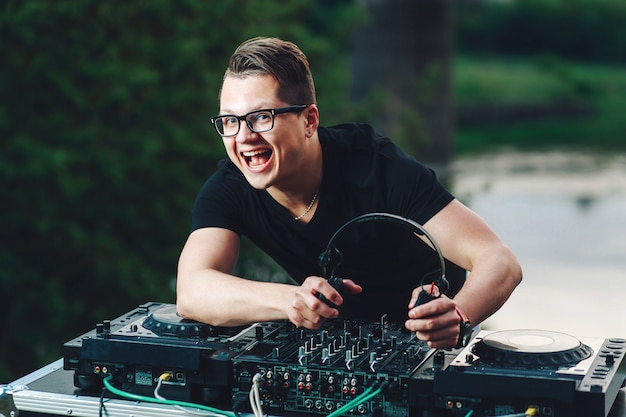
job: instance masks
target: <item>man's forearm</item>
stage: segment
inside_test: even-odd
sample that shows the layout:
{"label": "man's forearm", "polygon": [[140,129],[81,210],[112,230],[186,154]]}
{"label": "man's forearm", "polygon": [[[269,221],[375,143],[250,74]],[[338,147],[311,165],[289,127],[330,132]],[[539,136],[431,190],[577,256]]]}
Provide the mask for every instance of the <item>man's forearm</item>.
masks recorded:
{"label": "man's forearm", "polygon": [[522,281],[522,271],[514,256],[507,248],[496,254],[492,254],[487,258],[479,261],[470,273],[464,286],[455,297],[454,301],[458,304],[474,324],[480,323],[496,312],[507,300],[517,285]]}
{"label": "man's forearm", "polygon": [[213,270],[203,270],[191,272],[178,277],[177,290],[177,306],[178,312],[182,317],[218,326],[232,326],[248,324],[254,322],[279,320],[288,318],[286,312],[294,290],[294,286],[285,284],[251,281]]}

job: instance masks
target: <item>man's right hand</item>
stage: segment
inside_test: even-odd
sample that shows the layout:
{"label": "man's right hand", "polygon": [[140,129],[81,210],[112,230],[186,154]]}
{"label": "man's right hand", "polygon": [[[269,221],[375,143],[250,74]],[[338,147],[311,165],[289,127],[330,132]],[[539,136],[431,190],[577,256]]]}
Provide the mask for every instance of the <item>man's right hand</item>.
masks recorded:
{"label": "man's right hand", "polygon": [[[319,328],[325,320],[336,318],[339,314],[338,310],[330,306],[319,298],[318,294],[322,295],[335,305],[341,305],[343,302],[343,298],[339,292],[329,284],[327,279],[317,276],[310,276],[299,286],[295,288],[289,312],[288,313],[289,320],[297,326],[313,329]],[[344,279],[343,284],[342,291],[348,294],[359,294],[362,290],[361,286],[355,284],[352,280]]]}

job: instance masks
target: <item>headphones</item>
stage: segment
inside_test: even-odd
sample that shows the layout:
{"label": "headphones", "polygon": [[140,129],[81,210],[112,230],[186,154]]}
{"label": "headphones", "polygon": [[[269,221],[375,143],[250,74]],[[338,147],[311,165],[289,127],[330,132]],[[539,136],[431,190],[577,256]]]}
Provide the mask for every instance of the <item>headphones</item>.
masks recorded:
{"label": "headphones", "polygon": [[[349,226],[361,223],[374,221],[378,222],[382,221],[399,225],[411,232],[416,236],[425,236],[428,240],[437,254],[440,262],[441,274],[435,279],[430,281],[440,289],[440,293],[445,293],[449,288],[449,283],[445,276],[445,263],[443,255],[439,247],[434,239],[421,225],[416,222],[394,214],[386,213],[369,213],[358,216],[347,222],[338,229],[329,240],[325,251],[321,253],[318,259],[318,263],[322,268],[323,272],[331,286],[340,291],[342,284],[342,278],[335,276],[335,272],[343,260],[343,255],[335,246],[335,242],[339,237]],[[428,274],[420,281],[420,287],[425,284],[424,280]],[[328,274],[330,265],[330,277]]]}

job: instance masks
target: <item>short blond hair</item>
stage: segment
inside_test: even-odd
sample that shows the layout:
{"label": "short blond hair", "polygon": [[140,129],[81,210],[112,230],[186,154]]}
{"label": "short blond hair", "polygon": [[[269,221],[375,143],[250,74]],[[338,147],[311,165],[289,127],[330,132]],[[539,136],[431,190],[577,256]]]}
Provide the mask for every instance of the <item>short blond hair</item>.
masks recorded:
{"label": "short blond hair", "polygon": [[231,57],[224,77],[229,76],[239,78],[260,75],[271,75],[276,79],[279,85],[277,94],[279,99],[291,105],[306,104],[316,104],[316,98],[315,88],[307,57],[298,46],[291,42],[275,38],[256,37],[243,42],[235,51]]}

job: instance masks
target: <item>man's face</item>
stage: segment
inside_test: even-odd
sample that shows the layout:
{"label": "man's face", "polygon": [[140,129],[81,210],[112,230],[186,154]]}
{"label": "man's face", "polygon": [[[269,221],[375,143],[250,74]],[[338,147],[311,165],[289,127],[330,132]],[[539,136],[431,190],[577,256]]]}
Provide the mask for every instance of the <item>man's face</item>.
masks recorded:
{"label": "man's face", "polygon": [[[297,169],[304,154],[304,146],[306,119],[302,114],[292,113],[274,115],[274,126],[270,131],[259,133],[252,132],[245,122],[241,122],[238,135],[223,138],[224,145],[230,159],[241,171],[247,180],[254,188],[261,189],[272,187],[292,187],[297,179]],[[264,109],[271,109],[306,103],[286,103],[279,100],[277,96],[278,83],[271,75],[245,77],[244,79],[227,76],[223,82],[220,101],[220,114],[244,115],[252,111]]]}

